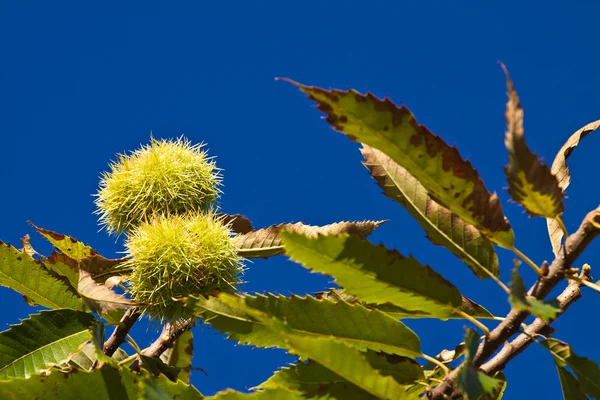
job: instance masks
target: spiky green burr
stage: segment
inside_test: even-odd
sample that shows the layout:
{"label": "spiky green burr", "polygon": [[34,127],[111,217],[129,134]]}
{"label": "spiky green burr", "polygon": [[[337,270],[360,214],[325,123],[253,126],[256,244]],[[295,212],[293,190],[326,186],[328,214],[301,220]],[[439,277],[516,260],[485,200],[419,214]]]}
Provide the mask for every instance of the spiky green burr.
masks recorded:
{"label": "spiky green burr", "polygon": [[243,268],[242,259],[239,255],[228,226],[212,214],[199,212],[194,214],[184,215],[157,216],[129,232],[125,245],[127,254],[131,259],[127,262],[133,269],[129,282],[130,294],[135,301],[145,304],[140,309],[152,319],[170,321],[191,316],[183,304],[172,299],[195,295],[200,295],[213,291],[233,291],[238,283]]}
{"label": "spiky green burr", "polygon": [[178,215],[200,210],[206,211],[213,206],[219,195],[220,176],[214,162],[206,153],[200,144],[192,145],[185,137],[175,140],[161,140],[151,139],[150,143],[131,153],[118,155],[118,159],[110,165],[110,171],[103,174],[100,183],[100,188],[95,201],[100,223],[109,233],[121,233],[151,219],[153,215]]}

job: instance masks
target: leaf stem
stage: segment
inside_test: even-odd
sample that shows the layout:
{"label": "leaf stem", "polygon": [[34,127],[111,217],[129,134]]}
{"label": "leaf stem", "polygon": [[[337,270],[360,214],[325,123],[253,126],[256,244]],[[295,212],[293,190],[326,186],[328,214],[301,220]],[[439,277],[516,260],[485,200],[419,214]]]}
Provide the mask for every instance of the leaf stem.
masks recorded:
{"label": "leaf stem", "polygon": [[[569,236],[567,231],[566,227],[562,218],[560,215],[556,217],[555,220],[561,229],[563,233],[563,237],[566,239]],[[560,247],[560,242],[559,245]]]}
{"label": "leaf stem", "polygon": [[424,359],[439,367],[443,370],[444,374],[444,379],[450,372],[449,368],[445,365],[445,364],[433,357],[431,357],[425,354],[421,354],[420,356]]}
{"label": "leaf stem", "polygon": [[513,246],[511,250],[526,263],[536,272],[538,276],[543,276],[543,275],[539,267],[530,259],[523,253]]}
{"label": "leaf stem", "polygon": [[486,337],[488,336],[490,332],[488,328],[482,323],[475,318],[461,310],[456,308],[452,307],[452,310],[456,313],[469,321],[475,325],[483,331]]}

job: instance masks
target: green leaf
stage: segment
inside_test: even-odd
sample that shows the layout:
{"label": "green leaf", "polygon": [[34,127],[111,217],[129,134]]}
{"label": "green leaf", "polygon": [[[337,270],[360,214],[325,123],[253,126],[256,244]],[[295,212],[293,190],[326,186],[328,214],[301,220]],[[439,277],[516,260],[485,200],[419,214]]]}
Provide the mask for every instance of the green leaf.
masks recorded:
{"label": "green leaf", "polygon": [[461,295],[457,288],[429,267],[421,265],[412,257],[405,258],[396,251],[391,251],[382,246],[378,246],[354,236],[343,235],[337,236],[320,236],[316,238],[309,238],[300,234],[283,232],[281,236],[287,252],[291,259],[302,264],[311,270],[333,276],[336,283],[365,303],[382,304],[390,303],[407,310],[425,312],[434,317],[445,319],[456,313],[461,305]]}
{"label": "green leaf", "polygon": [[[281,369],[265,382],[258,386],[258,389],[284,389],[301,392],[307,398],[312,398],[317,395],[328,395],[332,398],[341,400],[352,399],[372,399],[373,397],[368,393],[344,379],[340,376],[319,364],[312,361],[304,362]],[[392,376],[398,383],[408,384],[425,377],[420,365],[414,361],[408,358],[369,351],[366,355],[367,361],[384,376]]]}
{"label": "green leaf", "polygon": [[506,390],[507,384],[506,378],[502,371],[499,372],[494,375],[494,379],[496,380],[496,385],[494,389],[491,393],[484,395],[480,400],[500,400],[503,398],[505,390]]}
{"label": "green leaf", "polygon": [[532,153],[525,142],[523,123],[523,110],[513,83],[506,69],[502,64],[507,79],[508,99],[505,116],[507,124],[507,129],[505,137],[505,142],[509,155],[509,163],[505,170],[508,183],[508,192],[513,200],[521,204],[530,216],[543,216],[547,218],[556,218],[565,210],[563,202],[564,196],[556,178],[551,172],[549,167],[540,161],[536,154]]}
{"label": "green leaf", "polygon": [[63,254],[77,261],[80,261],[92,255],[97,255],[97,252],[92,248],[67,235],[61,234],[35,226],[33,223],[29,222],[31,226]]}
{"label": "green leaf", "polygon": [[[251,393],[243,393],[235,391],[229,389],[210,397],[207,397],[206,400],[302,400],[307,399],[300,393],[283,389],[272,389],[262,390]],[[325,396],[326,397],[316,397],[310,398],[315,400],[329,398]]]}
{"label": "green leaf", "polygon": [[493,394],[498,388],[500,381],[487,375],[476,368],[471,364],[479,344],[479,337],[476,331],[468,329],[465,338],[465,356],[463,366],[459,372],[456,382],[459,389],[466,395],[468,399],[474,400],[479,399],[482,395]]}
{"label": "green leaf", "polygon": [[[287,297],[270,295],[266,296],[259,295],[255,296],[245,296],[241,297],[248,306],[265,313],[280,320],[284,320],[288,329],[295,334],[306,336],[327,338],[335,336],[338,341],[361,350],[368,349],[412,357],[420,357],[420,342],[416,334],[400,322],[376,310],[370,310],[359,304],[352,305],[345,302],[336,302],[325,300],[318,300],[313,297]],[[214,297],[206,298],[200,297],[187,299],[188,306],[195,307],[197,315],[202,317],[220,332],[229,333],[229,339],[260,347],[278,347],[287,348],[284,338],[276,333],[269,327],[252,318],[242,311],[231,307]]]}
{"label": "green leaf", "polygon": [[168,365],[159,358],[149,357],[142,354],[138,354],[141,360],[141,364],[143,368],[150,372],[153,376],[158,377],[161,375],[163,375],[171,381],[176,382],[180,371],[180,369],[176,367]]}
{"label": "green leaf", "polygon": [[512,273],[511,290],[509,298],[510,304],[516,309],[527,311],[540,318],[546,321],[550,321],[556,318],[556,317],[561,310],[554,304],[552,302],[548,303],[534,298],[527,295],[526,287],[518,271],[518,265],[516,263]]}
{"label": "green leaf", "polygon": [[79,278],[79,271],[78,262],[74,260],[66,255],[53,250],[51,256],[43,260],[43,265],[57,274],[61,276],[66,278],[74,289],[77,289]]}
{"label": "green leaf", "polygon": [[[391,304],[368,304],[360,303],[356,297],[346,293],[342,290],[338,289],[331,289],[327,292],[318,292],[314,294],[317,299],[325,299],[333,301],[344,301],[351,304],[359,303],[368,308],[379,310],[396,319],[419,318],[432,318],[432,315],[421,311],[410,311]],[[461,296],[461,305],[459,308],[462,312],[479,319],[495,319],[494,315],[486,309],[465,296]],[[459,314],[453,314],[448,317],[450,319],[464,319],[464,316]]]}
{"label": "green leaf", "polygon": [[[559,186],[564,193],[570,183],[570,172],[566,162],[569,157],[582,139],[600,127],[600,119],[588,124],[572,134],[556,155],[551,167],[552,174],[556,176]],[[547,219],[548,230],[553,251],[556,256],[561,246],[561,241],[564,233],[555,219]]]}
{"label": "green leaf", "polygon": [[[301,391],[307,397],[326,392],[336,398],[344,399],[349,398],[355,398],[359,395],[365,396],[366,392],[351,384],[335,373],[312,361],[308,361],[282,368],[266,381],[257,387],[258,389],[277,388],[282,388],[295,391]],[[369,351],[366,355],[367,361],[384,376],[392,376],[399,384],[409,384],[424,378],[422,367],[412,359],[408,358]]]}
{"label": "green leaf", "polygon": [[82,345],[91,339],[92,335],[90,327],[98,321],[90,314],[83,312],[64,309],[64,310],[43,311],[39,314],[36,314],[7,330],[0,333],[0,379],[11,377],[27,378],[47,368],[51,363],[56,364],[64,360],[72,353],[77,352]]}
{"label": "green leaf", "polygon": [[265,382],[258,387],[260,389],[282,389],[301,393],[304,398],[312,398],[318,395],[328,396],[328,398],[343,400],[348,399],[358,399],[372,400],[373,396],[360,388],[350,383],[338,375],[319,364],[311,361],[307,363],[302,363],[281,369]]}
{"label": "green leaf", "polygon": [[593,398],[600,399],[600,369],[597,363],[587,358],[576,355],[568,344],[552,338],[541,341],[540,343],[549,350],[554,357],[555,362],[558,367],[562,367],[569,366],[571,370],[576,374],[580,387],[585,393]]}
{"label": "green leaf", "polygon": [[384,153],[364,144],[360,151],[365,159],[364,164],[387,196],[401,204],[422,227],[426,232],[428,237],[434,244],[443,246],[468,265],[476,276],[483,279],[499,275],[499,269],[498,258],[491,242],[486,238],[472,225],[468,224],[457,215],[438,203],[427,193],[427,189],[414,177]]}
{"label": "green leaf", "polygon": [[564,400],[589,400],[585,393],[581,389],[579,383],[575,377],[565,368],[557,365],[557,370],[559,377],[563,394]]}
{"label": "green leaf", "polygon": [[[97,348],[93,343],[88,343],[83,346],[80,351],[70,356],[67,360],[67,362],[76,367],[80,369],[87,370],[91,369],[94,365],[94,364],[98,359],[98,353]],[[114,361],[119,362],[124,360],[128,358],[128,354],[120,348],[118,348],[113,355],[112,358]]]}
{"label": "green leaf", "polygon": [[349,222],[343,221],[323,226],[316,226],[306,225],[300,222],[296,223],[281,224],[277,226],[273,225],[267,228],[257,230],[241,235],[236,238],[239,254],[246,258],[265,258],[285,253],[280,236],[280,232],[285,231],[295,232],[304,234],[310,237],[315,237],[319,235],[348,233],[357,235],[364,238],[370,235],[375,229],[386,221],[359,221]]}
{"label": "green leaf", "polygon": [[353,140],[369,145],[382,151],[416,178],[428,191],[437,200],[468,223],[473,225],[497,244],[511,249],[514,244],[514,234],[508,221],[504,216],[498,196],[489,193],[478,174],[469,162],[462,159],[457,149],[448,145],[438,136],[431,133],[426,127],[418,124],[413,115],[405,106],[398,107],[389,99],[382,100],[369,93],[362,95],[356,91],[326,90],[316,87],[309,87],[291,81],[318,104],[317,108],[327,114],[327,120],[334,129],[343,133]]}
{"label": "green leaf", "polygon": [[43,264],[35,260],[28,254],[0,241],[0,285],[10,288],[22,294],[31,302],[44,307],[56,309],[67,308],[78,310],[84,310],[83,301],[65,279],[45,268]]}
{"label": "green leaf", "polygon": [[174,342],[173,346],[167,349],[160,357],[160,358],[165,364],[181,369],[177,378],[187,383],[189,383],[192,365],[191,362],[193,354],[193,335],[191,330],[187,330]]}
{"label": "green leaf", "polygon": [[15,378],[5,381],[0,381],[0,399],[35,399],[54,400],[77,399],[112,400],[138,400],[141,392],[150,392],[142,388],[144,384],[155,384],[161,387],[165,393],[173,399],[184,400],[199,400],[204,397],[192,386],[181,382],[173,383],[164,378],[148,381],[149,377],[132,372],[126,367],[119,368],[110,364],[104,364],[102,368],[91,371],[75,370],[68,373],[64,373],[51,369],[49,375],[36,375],[27,379]]}
{"label": "green leaf", "polygon": [[334,340],[295,334],[281,321],[263,312],[249,306],[243,297],[231,295],[226,293],[220,293],[219,300],[232,308],[248,315],[270,329],[285,340],[286,348],[296,355],[306,359],[311,359],[362,389],[381,399],[416,399],[416,397],[406,393],[407,386],[400,385],[393,378],[379,374],[367,361],[364,354],[353,348]]}

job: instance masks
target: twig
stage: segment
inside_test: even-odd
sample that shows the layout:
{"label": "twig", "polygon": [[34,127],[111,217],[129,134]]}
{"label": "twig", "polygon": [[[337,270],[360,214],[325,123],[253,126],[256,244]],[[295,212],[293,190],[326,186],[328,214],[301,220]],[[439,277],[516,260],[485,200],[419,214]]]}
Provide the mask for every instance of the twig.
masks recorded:
{"label": "twig", "polygon": [[[524,332],[511,342],[507,344],[490,360],[481,366],[481,370],[490,375],[492,375],[503,369],[507,363],[527,348],[535,339],[537,335],[547,336],[551,328],[550,325],[554,320],[547,322],[538,317],[534,322],[530,324]],[[573,282],[557,297],[558,304],[561,310],[557,317],[563,314],[567,308],[581,297],[581,292],[579,283]]]}
{"label": "twig", "polygon": [[111,335],[106,341],[103,346],[103,353],[108,356],[111,357],[118,348],[123,344],[126,339],[129,332],[132,327],[139,318],[141,314],[136,309],[132,307],[127,310],[121,319],[119,323]]}
{"label": "twig", "polygon": [[[158,357],[169,348],[171,348],[176,340],[185,332],[193,327],[196,321],[195,318],[191,318],[174,322],[175,323],[166,322],[160,335],[151,345],[142,352],[143,356],[154,357]],[[131,370],[135,371],[139,371],[141,366],[141,359],[138,355],[130,367]]]}
{"label": "twig", "polygon": [[[544,299],[550,292],[565,276],[565,272],[582,253],[585,249],[600,233],[600,207],[587,214],[578,230],[567,238],[563,246],[552,263],[546,276],[541,276],[533,287],[527,293],[537,299]],[[518,331],[520,326],[530,314],[526,311],[513,309],[508,314],[505,320],[498,325],[480,345],[472,363],[475,368],[480,366],[514,334]],[[439,400],[458,396],[458,391],[455,391],[454,382],[462,367],[457,367],[444,380],[444,382],[434,388],[427,393],[427,398]]]}

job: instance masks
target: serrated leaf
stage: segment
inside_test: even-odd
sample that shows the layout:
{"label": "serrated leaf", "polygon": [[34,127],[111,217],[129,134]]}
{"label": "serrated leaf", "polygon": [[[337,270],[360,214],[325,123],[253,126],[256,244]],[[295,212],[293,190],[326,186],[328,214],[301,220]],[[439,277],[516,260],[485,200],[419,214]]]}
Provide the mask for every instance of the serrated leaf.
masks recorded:
{"label": "serrated leaf", "polygon": [[41,306],[54,309],[67,308],[75,310],[84,310],[84,305],[82,300],[66,280],[55,273],[45,268],[41,262],[35,260],[28,254],[0,241],[0,285],[10,288],[26,296],[28,301]]}
{"label": "serrated leaf", "polygon": [[51,256],[43,260],[43,264],[49,269],[61,276],[67,278],[69,282],[73,288],[77,289],[79,279],[78,262],[66,255],[53,250]]}
{"label": "serrated leaf", "polygon": [[[205,398],[208,400],[303,400],[306,398],[300,393],[283,389],[270,389],[262,390],[251,393],[245,393],[234,391],[230,389],[218,393],[213,396]],[[310,398],[316,400],[329,398],[327,396]]]}
{"label": "serrated leaf", "polygon": [[378,246],[354,236],[343,235],[337,236],[321,236],[313,239],[299,234],[284,231],[281,235],[287,253],[291,259],[311,270],[329,275],[335,278],[335,282],[344,288],[348,293],[356,296],[360,301],[369,304],[385,304],[389,303],[407,310],[425,312],[434,317],[445,319],[456,313],[462,302],[462,297],[458,289],[429,267],[422,265],[412,257],[405,257],[396,251],[391,251],[382,246]]}
{"label": "serrated leaf", "polygon": [[369,363],[361,352],[333,339],[299,335],[291,331],[284,322],[265,313],[249,306],[243,297],[222,293],[219,297],[220,301],[232,308],[248,315],[270,329],[285,340],[286,348],[291,352],[305,359],[311,359],[339,375],[353,384],[375,396],[382,399],[417,399],[417,397],[406,393],[407,386],[400,385],[393,378],[379,374]]}
{"label": "serrated leaf", "polygon": [[447,144],[438,136],[433,134],[424,126],[418,124],[413,115],[405,106],[399,107],[387,98],[382,100],[370,93],[363,95],[354,90],[326,90],[316,87],[305,86],[291,81],[318,104],[317,108],[327,114],[327,120],[335,130],[342,132],[352,140],[358,141],[381,150],[418,180],[435,199],[470,224],[475,226],[495,243],[503,247],[512,248],[514,243],[514,234],[508,221],[504,216],[498,196],[490,194],[470,162],[463,160],[455,147]]}
{"label": "serrated leaf", "polygon": [[509,154],[509,163],[505,170],[508,183],[508,192],[514,201],[520,203],[531,217],[542,216],[549,218],[558,217],[564,210],[563,200],[564,196],[559,186],[556,178],[550,171],[549,167],[543,163],[528,147],[524,139],[523,116],[523,110],[513,83],[504,65],[502,65],[507,79],[508,99],[505,115],[507,126],[505,138],[505,144]]}
{"label": "serrated leaf", "polygon": [[303,398],[312,398],[318,395],[327,396],[327,398],[343,400],[347,399],[366,400],[372,400],[373,396],[367,392],[352,384],[338,375],[319,364],[310,361],[307,363],[302,363],[285,368],[280,369],[268,380],[259,386],[258,389],[268,390],[279,389],[287,390],[300,393]]}
{"label": "serrated leaf", "polygon": [[[434,318],[431,314],[421,311],[412,311],[401,308],[392,304],[367,304],[361,303],[365,307],[379,310],[396,319],[419,318]],[[471,316],[481,319],[495,319],[495,316],[486,309],[465,296],[461,296],[461,305],[459,310]],[[316,292],[314,294],[317,299],[325,299],[333,301],[344,301],[351,304],[360,303],[357,298],[347,293],[340,289],[331,289],[327,292]],[[453,314],[448,317],[450,319],[464,319],[464,316],[459,314]]]}
{"label": "serrated leaf", "polygon": [[[255,296],[242,296],[246,304],[256,310],[267,313],[271,316],[285,321],[288,329],[295,334],[327,338],[335,336],[338,341],[361,350],[368,349],[412,357],[420,356],[420,342],[416,334],[400,322],[376,310],[370,310],[359,304],[351,305],[347,303],[316,299],[310,296],[289,298],[271,295],[265,296],[259,295]],[[214,297],[206,298],[201,297],[187,299],[187,305],[196,309],[197,315],[202,317],[220,332],[228,333],[230,339],[259,347],[276,347],[286,348],[285,342],[281,336],[273,332],[270,328],[251,318],[243,312],[231,307]]]}
{"label": "serrated leaf", "polygon": [[[97,349],[95,345],[91,343],[87,343],[82,347],[80,351],[74,354],[67,359],[67,362],[76,367],[80,369],[87,370],[91,369],[94,364],[98,359],[98,354]],[[119,362],[124,360],[128,358],[128,354],[122,349],[118,348],[113,355],[112,358],[114,361]]]}
{"label": "serrated leaf", "polygon": [[492,244],[472,225],[468,224],[461,218],[437,202],[427,193],[427,189],[414,177],[381,151],[364,144],[360,151],[365,159],[363,163],[369,170],[372,176],[388,197],[400,203],[421,226],[426,231],[428,239],[434,244],[443,246],[468,265],[476,276],[483,279],[499,275],[499,269],[498,258]]}
{"label": "serrated leaf", "polygon": [[[67,373],[51,370],[49,374],[33,376],[27,379],[15,378],[5,381],[0,381],[0,399],[39,399],[50,400],[83,399],[93,398],[95,400],[138,400],[140,391],[140,380],[147,383],[147,378],[131,371],[125,367],[117,367],[109,364],[105,364],[100,368],[88,372],[75,369]],[[191,385],[187,385],[182,382],[173,383],[162,377],[152,381],[161,387],[171,398],[181,400],[199,400],[204,397]]]}
{"label": "serrated leaf", "polygon": [[71,353],[75,353],[83,344],[91,339],[92,334],[89,328],[97,321],[93,316],[88,313],[64,309],[64,310],[43,311],[39,314],[36,314],[16,325],[12,325],[9,329],[0,333],[0,379],[6,379],[10,377],[26,378],[34,375],[47,368],[52,363],[56,364],[67,358]]}
{"label": "serrated leaf", "polygon": [[540,342],[543,346],[547,348],[554,357],[554,361],[558,367],[562,367],[569,366],[571,370],[575,373],[579,382],[580,388],[589,396],[596,399],[600,399],[600,368],[597,363],[587,358],[576,355],[569,344],[550,338]]}
{"label": "serrated leaf", "polygon": [[250,232],[254,230],[250,220],[242,215],[238,214],[233,215],[222,213],[218,213],[214,216],[218,219],[221,219],[232,231],[238,234],[245,234]]}
{"label": "serrated leaf", "polygon": [[[566,162],[573,151],[579,144],[582,139],[600,127],[600,119],[588,124],[572,134],[556,155],[551,167],[552,174],[556,176],[559,186],[564,193],[570,183],[570,172]],[[563,232],[556,220],[552,219],[547,219],[548,230],[553,251],[556,256],[561,246],[561,241],[563,236]]]}
{"label": "serrated leaf", "polygon": [[556,318],[561,309],[551,302],[546,302],[527,296],[527,291],[524,283],[518,271],[518,264],[516,264],[513,270],[510,290],[509,303],[516,309],[527,311],[540,318],[546,321],[550,321]]}
{"label": "serrated leaf", "polygon": [[[305,397],[310,398],[319,394],[324,395],[326,394],[333,398],[342,400],[349,399],[372,399],[372,396],[321,365],[312,361],[307,361],[281,369],[265,382],[258,386],[258,389],[279,388],[302,392]],[[387,355],[382,353],[368,352],[366,356],[369,363],[383,375],[393,377],[398,383],[408,384],[425,377],[419,364],[409,358]]]}
{"label": "serrated leaf", "polygon": [[589,400],[585,393],[581,389],[579,383],[575,377],[565,368],[557,365],[557,370],[559,378],[564,400]]}
{"label": "serrated leaf", "polygon": [[76,239],[66,235],[57,233],[46,229],[40,228],[30,222],[29,222],[34,229],[38,232],[63,254],[75,260],[79,261],[90,256],[98,254],[93,248],[92,248],[77,240]]}
{"label": "serrated leaf", "polygon": [[458,388],[466,395],[468,399],[475,400],[486,394],[489,395],[499,388],[500,381],[481,372],[471,364],[479,344],[479,337],[476,331],[468,329],[465,338],[465,356],[463,365],[457,377],[456,382]]}
{"label": "serrated leaf", "polygon": [[159,358],[151,357],[140,354],[138,355],[140,358],[142,367],[151,373],[153,376],[158,377],[161,375],[163,375],[168,379],[173,382],[177,382],[180,368],[168,365]]}
{"label": "serrated leaf", "polygon": [[239,250],[239,254],[246,258],[264,258],[285,253],[281,242],[280,233],[283,231],[288,231],[305,234],[306,236],[313,237],[319,235],[349,233],[365,238],[371,234],[375,229],[386,221],[344,221],[323,226],[316,226],[306,225],[300,222],[275,225],[247,233],[236,238]]}
{"label": "serrated leaf", "polygon": [[159,358],[166,364],[180,369],[178,376],[178,379],[188,383],[190,377],[192,365],[191,362],[193,354],[194,345],[193,344],[193,335],[191,330],[187,330],[174,342],[173,346],[167,349]]}

